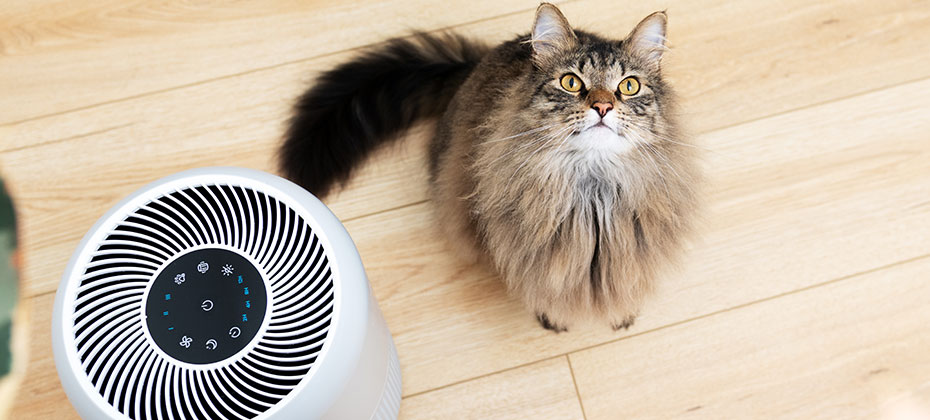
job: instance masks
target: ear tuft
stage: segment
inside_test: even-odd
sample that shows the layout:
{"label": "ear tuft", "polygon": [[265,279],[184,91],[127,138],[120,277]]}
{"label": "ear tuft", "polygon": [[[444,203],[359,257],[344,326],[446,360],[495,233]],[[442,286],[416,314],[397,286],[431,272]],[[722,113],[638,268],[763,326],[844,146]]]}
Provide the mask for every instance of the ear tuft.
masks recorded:
{"label": "ear tuft", "polygon": [[561,52],[569,50],[576,46],[577,38],[567,20],[557,7],[549,3],[541,3],[537,10],[530,42],[533,48],[535,60],[539,63],[545,63]]}
{"label": "ear tuft", "polygon": [[661,60],[663,53],[667,50],[666,43],[666,35],[667,17],[665,13],[660,11],[652,14],[642,20],[630,34],[627,38],[625,42],[629,47],[629,51],[635,55],[648,59],[652,65],[658,66]]}

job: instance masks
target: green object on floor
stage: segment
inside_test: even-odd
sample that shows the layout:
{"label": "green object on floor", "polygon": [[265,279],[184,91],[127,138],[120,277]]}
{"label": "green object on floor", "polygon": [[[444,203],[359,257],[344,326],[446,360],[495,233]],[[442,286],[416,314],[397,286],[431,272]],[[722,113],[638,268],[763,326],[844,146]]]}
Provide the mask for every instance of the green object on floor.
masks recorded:
{"label": "green object on floor", "polygon": [[12,317],[18,295],[18,280],[16,271],[13,265],[14,253],[16,249],[16,236],[15,215],[10,197],[6,193],[2,180],[0,180],[0,379],[10,372],[12,362],[11,347]]}
{"label": "green object on floor", "polygon": [[12,359],[10,344],[11,342],[11,329],[12,323],[8,321],[0,324],[0,378],[2,378],[10,372]]}

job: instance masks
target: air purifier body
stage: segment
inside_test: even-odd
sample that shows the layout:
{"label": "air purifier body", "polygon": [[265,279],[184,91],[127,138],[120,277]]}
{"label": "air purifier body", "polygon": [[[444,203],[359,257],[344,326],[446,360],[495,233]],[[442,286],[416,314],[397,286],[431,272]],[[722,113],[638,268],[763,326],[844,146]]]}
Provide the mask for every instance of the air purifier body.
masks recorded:
{"label": "air purifier body", "polygon": [[115,206],[86,234],[69,262],[56,295],[52,331],[56,368],[70,401],[82,418],[175,419],[389,419],[397,416],[401,391],[399,365],[392,339],[371,291],[357,250],[341,223],[319,200],[293,183],[266,173],[238,168],[203,168],[180,173],[149,184]]}

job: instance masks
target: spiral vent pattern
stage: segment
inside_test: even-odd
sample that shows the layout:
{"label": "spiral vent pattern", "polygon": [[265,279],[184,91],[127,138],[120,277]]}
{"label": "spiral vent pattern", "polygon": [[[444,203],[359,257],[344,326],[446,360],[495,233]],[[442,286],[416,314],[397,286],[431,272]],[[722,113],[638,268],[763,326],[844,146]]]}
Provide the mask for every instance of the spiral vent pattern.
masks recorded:
{"label": "spiral vent pattern", "polygon": [[[76,296],[72,330],[83,370],[100,395],[112,406],[132,419],[251,419],[265,412],[290,393],[310,371],[326,340],[333,314],[334,286],[330,262],[316,234],[297,212],[272,196],[239,185],[194,185],[165,194],[140,206],[110,230],[85,267]],[[246,353],[214,368],[195,369],[162,355],[145,335],[143,309],[145,290],[160,268],[186,250],[203,245],[223,245],[251,257],[266,276],[269,297],[268,326]]]}

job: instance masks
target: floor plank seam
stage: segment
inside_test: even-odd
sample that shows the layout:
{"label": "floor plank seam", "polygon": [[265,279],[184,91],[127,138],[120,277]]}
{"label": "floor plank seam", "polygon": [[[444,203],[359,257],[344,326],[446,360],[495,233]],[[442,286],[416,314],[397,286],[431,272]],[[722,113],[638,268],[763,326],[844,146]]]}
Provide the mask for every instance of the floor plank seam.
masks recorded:
{"label": "floor plank seam", "polygon": [[395,211],[419,205],[424,204],[431,200],[425,199],[414,202],[398,206],[377,211],[377,212],[365,214],[354,216],[344,219],[339,219],[343,224],[384,213]]}
{"label": "floor plank seam", "polygon": [[407,399],[452,387],[458,385],[492,376],[497,374],[504,373],[519,369],[538,363],[554,360],[565,356],[569,353],[562,353],[524,363],[473,377],[456,381],[448,384],[420,391],[407,395],[403,395],[401,399]]}
{"label": "floor plank seam", "polygon": [[[738,310],[754,305],[826,286],[868,274],[888,269],[897,266],[912,263],[923,259],[930,258],[930,254],[922,255],[861,271],[819,283],[723,309],[657,327],[588,346],[582,347],[571,351],[533,360],[503,369],[468,378],[405,395],[401,398],[407,399],[472,381],[526,367],[530,365],[571,355],[631,338],[660,331],[708,318],[721,314]],[[33,299],[56,293],[56,290],[22,297],[21,299]]]}
{"label": "floor plank seam", "polygon": [[[572,354],[578,353],[624,340],[659,331],[715,316],[720,314],[737,310],[760,303],[807,291],[879,271],[929,258],[930,253],[866,270],[802,288],[749,302],[669,324],[603,342],[580,348],[571,351],[533,360],[503,369],[456,381],[436,387],[401,396],[404,400],[476,380],[519,369],[538,363],[557,359],[563,357],[568,357]],[[22,299],[33,299],[56,293],[55,290],[35,295],[22,297]]]}
{"label": "floor plank seam", "polygon": [[[495,375],[520,369],[534,364],[557,359],[563,357],[567,358],[578,398],[584,416],[584,411],[574,374],[570,361],[570,355],[598,347],[612,344],[624,340],[659,331],[715,316],[721,314],[745,308],[757,304],[804,292],[879,271],[929,258],[930,254],[923,255],[903,260],[844,276],[831,280],[802,288],[720,310],[684,320],[668,324],[647,330],[570,351],[531,361],[495,371],[449,383],[444,385],[401,396],[403,400],[408,399]],[[55,293],[55,291],[48,292],[23,298],[28,299],[37,298]]]}
{"label": "floor plank seam", "polygon": [[930,258],[930,253],[899,261],[830,280],[798,289],[749,302],[679,321],[620,337],[610,340],[576,349],[569,352],[562,353],[538,359],[496,371],[457,381],[444,385],[403,396],[403,398],[409,398],[440,390],[464,383],[502,373],[526,367],[534,364],[552,360],[562,357],[636,337],[664,330],[729,312],[745,308],[750,306],[818,288],[872,273],[892,268],[896,266],[912,263],[923,259]]}
{"label": "floor plank seam", "polygon": [[[44,115],[9,123],[0,123],[0,128],[42,119],[130,100],[216,81],[282,66],[315,59],[340,53],[363,49],[380,43],[374,43],[333,53],[329,53],[305,59],[297,60],[234,74],[150,92],[73,109]],[[813,108],[866,95],[871,92],[860,92],[844,96],[764,115],[731,124],[711,128],[697,132],[695,137],[709,133],[728,129],[795,112]],[[32,148],[54,144],[99,133],[89,133],[84,135],[74,136],[7,149],[0,148],[0,154],[16,152]],[[413,203],[358,216],[343,220],[345,222],[362,218],[418,204],[429,200],[424,200]],[[882,89],[891,89],[914,83],[930,80],[930,75],[882,87]],[[489,18],[483,20],[525,12],[525,10]],[[711,153],[720,153],[710,149],[703,149]],[[581,0],[570,0],[560,4],[572,2]],[[446,29],[438,29],[430,32],[442,31]],[[461,25],[447,27],[447,30]],[[110,129],[122,128],[125,126],[118,126]]]}
{"label": "floor plank seam", "polygon": [[584,420],[587,420],[583,402],[580,392],[578,384],[571,361],[570,354],[566,354],[565,358],[569,368],[572,380],[574,387],[575,393],[577,397],[580,409]]}
{"label": "floor plank seam", "polygon": [[111,131],[126,128],[137,123],[134,121],[132,122],[126,123],[89,132],[58,139],[52,140],[45,142],[40,142],[24,146],[15,147],[10,149],[4,149],[0,150],[0,154],[5,153],[13,153],[31,148],[66,142],[67,141],[103,134]]}
{"label": "floor plank seam", "polygon": [[758,304],[775,300],[788,296],[802,293],[841,282],[888,269],[901,265],[912,263],[924,259],[930,258],[930,254],[923,255],[899,261],[837,278],[808,286],[741,304],[676,322],[664,325],[645,331],[577,349],[565,354],[574,354],[614,343],[631,338],[679,326],[741,309]]}
{"label": "floor plank seam", "polygon": [[[697,133],[700,135],[715,131],[719,131],[737,127],[767,119],[772,118],[829,104],[835,102],[844,101],[874,93],[874,91],[870,90],[837,97],[823,101],[804,105],[797,107],[760,116],[743,121],[717,127]],[[927,75],[882,87],[879,89],[893,89],[908,85],[930,80],[930,75]],[[683,114],[687,117],[687,112]]]}
{"label": "floor plank seam", "polygon": [[[0,127],[10,126],[94,108],[121,102],[159,94],[175,90],[182,89],[259,72],[346,53],[367,49],[388,42],[384,40],[363,45],[304,58],[286,61],[271,65],[188,83],[155,90],[74,108],[8,122],[0,122]],[[529,12],[535,10],[535,7],[530,9],[524,9],[438,28],[427,31],[425,33],[435,33],[502,18]],[[552,2],[556,4],[563,5],[581,0],[564,0]],[[62,140],[55,140],[25,147],[30,147],[54,143]],[[9,150],[0,149],[0,154]],[[401,38],[406,38],[413,35],[406,35]]]}

